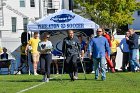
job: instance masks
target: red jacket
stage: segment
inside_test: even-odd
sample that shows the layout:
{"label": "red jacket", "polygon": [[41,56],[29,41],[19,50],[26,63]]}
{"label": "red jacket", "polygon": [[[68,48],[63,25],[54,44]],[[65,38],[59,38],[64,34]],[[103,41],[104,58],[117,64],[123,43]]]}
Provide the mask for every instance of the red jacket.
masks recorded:
{"label": "red jacket", "polygon": [[111,40],[109,35],[108,34],[104,34],[106,35],[103,35],[108,41],[110,48],[111,46]]}

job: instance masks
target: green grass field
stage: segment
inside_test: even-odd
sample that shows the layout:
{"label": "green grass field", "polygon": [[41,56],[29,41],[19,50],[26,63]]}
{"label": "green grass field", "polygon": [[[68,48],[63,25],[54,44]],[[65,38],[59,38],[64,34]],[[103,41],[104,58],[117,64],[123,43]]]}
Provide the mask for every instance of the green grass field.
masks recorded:
{"label": "green grass field", "polygon": [[[107,73],[107,77],[106,81],[101,81],[100,79],[96,81],[95,79],[94,81],[94,74],[86,74],[87,78],[87,80],[84,80],[84,76],[83,74],[79,74],[79,80],[72,82],[69,80],[69,76],[66,74],[62,76],[58,75],[51,75],[52,79],[54,76],[55,78],[49,81],[51,82],[48,83],[43,83],[41,82],[42,76],[40,75],[36,76],[32,75],[0,75],[0,93],[140,93],[140,74],[139,72],[135,73],[128,72],[128,73],[119,72],[117,73]],[[26,91],[23,92],[21,91],[32,87],[36,85],[39,85],[35,87]],[[63,80],[60,79],[62,78]]]}

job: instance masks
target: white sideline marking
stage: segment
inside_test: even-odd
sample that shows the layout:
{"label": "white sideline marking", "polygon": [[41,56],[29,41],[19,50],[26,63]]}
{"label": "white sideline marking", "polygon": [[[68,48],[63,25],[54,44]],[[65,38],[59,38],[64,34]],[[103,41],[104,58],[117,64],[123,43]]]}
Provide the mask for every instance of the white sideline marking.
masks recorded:
{"label": "white sideline marking", "polygon": [[[47,82],[43,82],[39,84],[28,88],[26,89],[21,90],[21,91],[15,93],[22,93],[29,90],[37,87]],[[55,76],[52,78],[50,79],[53,79],[62,75],[57,75],[59,76]]]}

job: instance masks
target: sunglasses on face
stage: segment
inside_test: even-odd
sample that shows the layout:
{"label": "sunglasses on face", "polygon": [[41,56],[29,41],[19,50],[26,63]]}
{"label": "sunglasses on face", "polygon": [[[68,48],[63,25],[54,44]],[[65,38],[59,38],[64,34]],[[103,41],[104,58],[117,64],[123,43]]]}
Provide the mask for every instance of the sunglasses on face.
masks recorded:
{"label": "sunglasses on face", "polygon": [[96,31],[99,32],[103,32],[101,31]]}

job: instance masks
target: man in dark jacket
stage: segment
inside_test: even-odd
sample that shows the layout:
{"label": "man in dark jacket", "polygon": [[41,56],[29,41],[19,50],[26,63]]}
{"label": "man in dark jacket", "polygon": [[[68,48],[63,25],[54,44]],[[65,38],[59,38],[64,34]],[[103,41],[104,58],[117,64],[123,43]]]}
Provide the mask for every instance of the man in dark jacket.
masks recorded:
{"label": "man in dark jacket", "polygon": [[[67,67],[68,65],[68,70],[71,80],[74,81],[74,79],[78,79],[78,72],[77,65],[77,61],[79,54],[80,50],[80,46],[78,38],[75,37],[74,34],[73,30],[69,30],[68,33],[68,37],[64,38],[62,48],[63,55],[65,55],[66,59]],[[76,74],[73,74],[74,73]]]}
{"label": "man in dark jacket", "polygon": [[130,36],[128,37],[126,37],[127,42],[129,46],[130,52],[130,59],[129,57],[131,67],[131,71],[134,72],[135,72],[135,67],[138,66],[136,67],[140,68],[140,65],[137,61],[137,56],[138,42],[138,38],[139,38],[137,34],[135,33],[133,29],[129,29],[128,32],[129,30]]}

